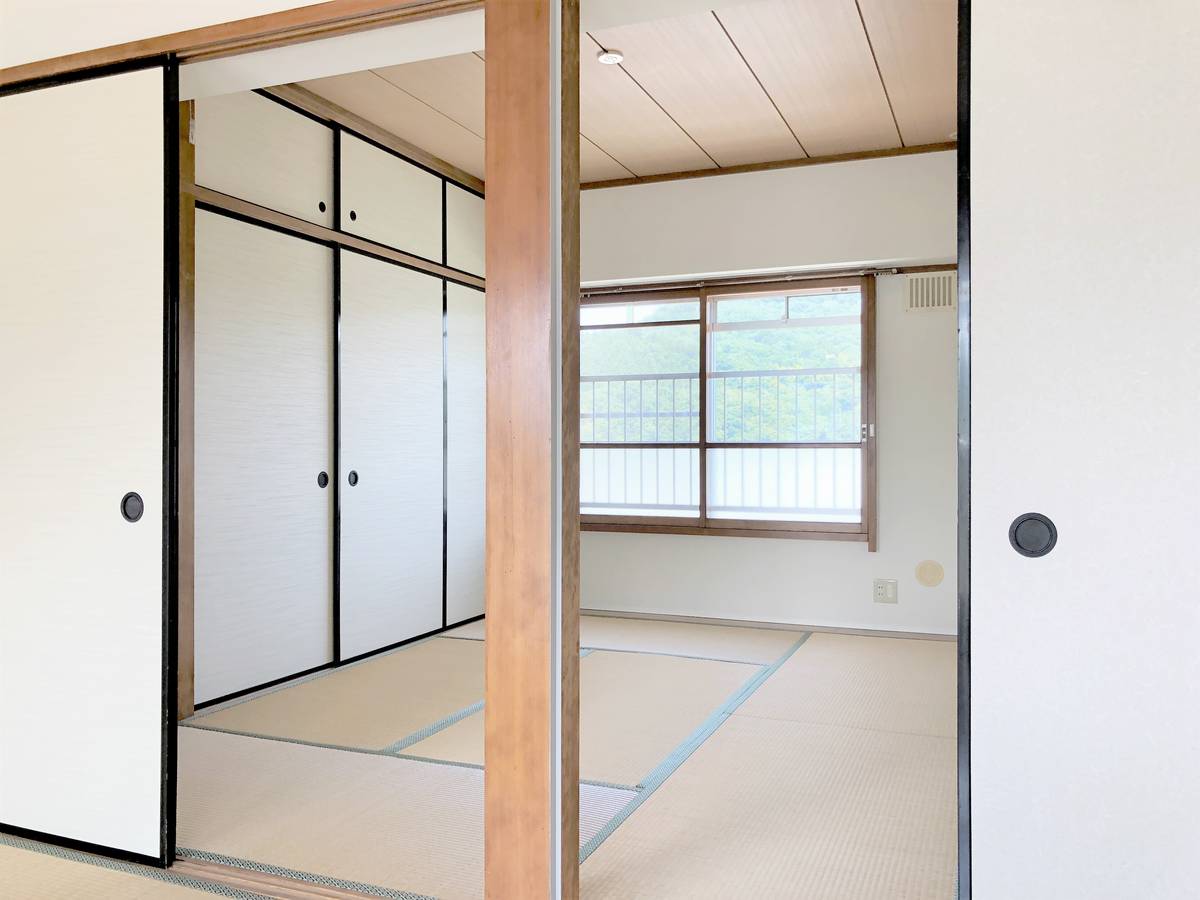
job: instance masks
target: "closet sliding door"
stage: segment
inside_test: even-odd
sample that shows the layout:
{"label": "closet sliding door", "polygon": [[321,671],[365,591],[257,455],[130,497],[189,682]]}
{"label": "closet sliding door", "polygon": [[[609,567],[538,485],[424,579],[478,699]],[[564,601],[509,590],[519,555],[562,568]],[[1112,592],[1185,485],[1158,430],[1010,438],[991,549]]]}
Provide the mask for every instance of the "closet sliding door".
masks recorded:
{"label": "closet sliding door", "polygon": [[436,630],[443,626],[443,284],[438,278],[342,249],[341,256],[339,383],[340,415],[340,657],[345,660]]}
{"label": "closet sliding door", "polygon": [[447,285],[447,565],[446,581],[447,603],[447,624],[452,625],[484,614],[484,530],[486,413],[485,318],[485,296],[483,291],[451,283]]}
{"label": "closet sliding door", "polygon": [[195,701],[204,703],[332,662],[333,540],[333,252],[328,246],[206,211],[196,214],[195,347]]}

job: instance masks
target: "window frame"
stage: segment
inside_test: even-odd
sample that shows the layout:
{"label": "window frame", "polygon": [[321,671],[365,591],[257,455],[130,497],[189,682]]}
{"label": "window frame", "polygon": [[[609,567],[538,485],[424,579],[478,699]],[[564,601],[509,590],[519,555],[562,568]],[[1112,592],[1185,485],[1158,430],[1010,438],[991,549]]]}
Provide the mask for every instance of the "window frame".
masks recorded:
{"label": "window frame", "polygon": [[[694,321],[699,324],[699,428],[697,441],[642,442],[632,441],[580,441],[580,449],[696,449],[699,456],[699,515],[689,517],[641,515],[580,514],[580,526],[583,531],[728,536],[866,542],[868,551],[875,552],[878,543],[876,427],[875,275],[818,278],[797,278],[758,282],[667,284],[660,288],[598,290],[581,298],[581,305],[676,300],[699,300],[699,319],[655,324],[688,324]],[[861,294],[861,369],[860,440],[856,442],[736,442],[710,441],[708,432],[710,360],[712,337],[711,320],[716,300],[839,287],[857,287]],[[708,486],[707,470],[708,450],[727,448],[828,449],[855,448],[861,451],[861,515],[859,523],[844,523],[758,519],[709,518],[707,514]],[[647,322],[630,324],[579,326],[581,331],[647,326]]]}

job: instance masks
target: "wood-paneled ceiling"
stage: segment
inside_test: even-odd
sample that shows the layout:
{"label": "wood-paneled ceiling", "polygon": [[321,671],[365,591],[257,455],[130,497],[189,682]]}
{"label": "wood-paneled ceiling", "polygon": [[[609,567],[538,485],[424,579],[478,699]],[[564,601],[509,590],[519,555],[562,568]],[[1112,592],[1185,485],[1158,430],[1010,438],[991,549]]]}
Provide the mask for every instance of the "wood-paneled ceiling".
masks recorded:
{"label": "wood-paneled ceiling", "polygon": [[[939,144],[955,139],[957,3],[953,0],[760,0],[749,3],[716,7],[701,13],[583,33],[580,58],[581,181],[596,182]],[[305,82],[303,86],[481,179],[484,175],[484,61],[481,53],[470,53]],[[595,58],[600,49],[619,49],[625,57],[620,66],[601,65]]]}

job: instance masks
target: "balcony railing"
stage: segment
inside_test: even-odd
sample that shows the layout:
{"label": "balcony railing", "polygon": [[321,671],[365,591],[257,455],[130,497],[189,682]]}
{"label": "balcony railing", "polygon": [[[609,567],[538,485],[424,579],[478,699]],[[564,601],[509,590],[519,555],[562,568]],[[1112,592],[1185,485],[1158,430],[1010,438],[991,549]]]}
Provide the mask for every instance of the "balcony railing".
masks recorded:
{"label": "balcony railing", "polygon": [[[861,440],[861,380],[858,368],[828,368],[766,371],[713,372],[709,374],[708,407],[708,441],[712,443],[845,443]],[[686,443],[699,441],[700,407],[699,377],[693,373],[673,374],[582,376],[580,408],[582,443]]]}

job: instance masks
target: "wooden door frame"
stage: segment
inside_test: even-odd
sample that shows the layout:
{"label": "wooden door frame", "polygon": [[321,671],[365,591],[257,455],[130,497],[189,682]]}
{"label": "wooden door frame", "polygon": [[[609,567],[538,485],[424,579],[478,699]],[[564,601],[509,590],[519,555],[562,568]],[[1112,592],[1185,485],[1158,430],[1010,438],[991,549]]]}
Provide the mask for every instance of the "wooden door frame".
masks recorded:
{"label": "wooden door frame", "polygon": [[[83,71],[173,53],[182,61],[247,52],[382,26],[483,8],[481,0],[331,0],[323,3],[62,56],[0,70],[0,88],[12,88],[79,74]],[[971,382],[970,249],[970,138],[971,0],[958,0],[958,325],[958,656],[957,721],[958,796],[958,881],[961,900],[971,900],[971,846],[970,545]]]}
{"label": "wooden door frame", "polygon": [[181,64],[206,59],[235,55],[408,22],[482,9],[484,0],[328,0],[324,2],[253,17],[137,40],[0,69],[0,88],[81,73],[88,70],[113,65],[126,65],[137,61],[173,54]]}
{"label": "wooden door frame", "polygon": [[[515,531],[508,535],[509,546],[521,556],[526,543],[537,543],[555,564],[539,575],[553,604],[528,623],[515,623],[510,639],[539,641],[528,626],[558,624],[558,630],[541,635],[550,703],[541,704],[521,691],[519,682],[494,677],[488,681],[493,698],[503,695],[510,701],[509,712],[525,722],[540,718],[553,733],[556,759],[541,800],[555,794],[552,805],[530,821],[520,817],[519,805],[533,808],[529,797],[515,796],[494,778],[485,806],[491,822],[516,810],[519,818],[492,834],[505,842],[490,854],[488,882],[508,878],[532,885],[528,896],[577,897],[578,873],[578,711],[578,517],[563,514],[573,501],[577,481],[574,403],[578,361],[569,348],[577,346],[578,264],[578,108],[577,104],[578,10],[576,0],[540,0],[501,8],[514,53],[498,52],[488,68],[496,73],[498,60],[505,59],[501,72],[509,81],[522,80],[530,69],[520,47],[540,49],[540,58],[553,64],[540,72],[542,97],[557,97],[556,114],[564,124],[557,134],[550,133],[551,121],[522,120],[520,128],[509,130],[517,141],[557,148],[545,156],[548,170],[537,174],[556,199],[557,211],[550,217],[515,185],[527,167],[503,167],[514,177],[497,179],[499,202],[507,219],[525,219],[544,231],[547,252],[535,267],[546,288],[525,311],[547,314],[561,339],[552,386],[557,398],[544,389],[545,405],[526,422],[520,416],[504,424],[535,442],[543,440],[546,420],[554,422],[556,452],[546,458],[560,479],[558,496],[541,511],[550,527],[539,535]],[[112,67],[136,66],[167,55],[181,63],[272,48],[347,33],[480,9],[484,0],[332,0],[322,3],[0,69],[0,89],[9,92],[100,74]],[[174,751],[174,714],[183,678],[191,685],[192,669],[187,662],[176,675],[178,577],[171,571],[171,632],[164,660],[172,722],[165,725]],[[185,231],[193,213],[191,206],[177,207],[179,192],[167,190],[172,239],[168,248],[179,270],[176,229]],[[169,808],[161,866],[174,862],[174,755],[172,751]],[[188,142],[173,120],[180,106],[174,97],[167,114],[172,150],[181,149],[190,166]],[[507,460],[514,470],[524,464],[512,446],[492,444],[488,452],[491,466]],[[500,306],[490,304],[489,327],[520,324]],[[514,599],[524,587],[497,567],[501,579],[493,584]],[[176,274],[171,289],[183,293],[185,315],[190,313],[191,283]],[[191,501],[192,479],[174,474],[172,488],[183,486],[185,514]],[[549,32],[533,34],[534,26],[550,13],[559,30],[552,41]],[[512,730],[513,715],[493,720],[492,740]],[[516,366],[508,359],[495,361],[491,372],[507,376]],[[173,411],[178,403],[178,385],[166,388],[164,401]],[[510,773],[530,768],[526,759],[510,757]],[[178,436],[185,454],[193,449],[194,433]],[[551,874],[535,886],[526,878],[539,869]],[[187,385],[192,358],[190,352],[181,360]],[[184,578],[192,571],[192,552],[185,551]],[[173,323],[172,355],[179,352],[177,323]],[[192,408],[182,409],[184,426],[192,423]],[[509,276],[521,279],[521,267],[509,266]],[[495,394],[504,378],[494,380],[489,399]],[[505,202],[504,181],[515,183]],[[503,889],[491,888],[489,894],[501,897]],[[495,116],[507,113],[493,104]],[[190,584],[183,590],[191,604]],[[557,820],[553,835],[545,832]]]}

